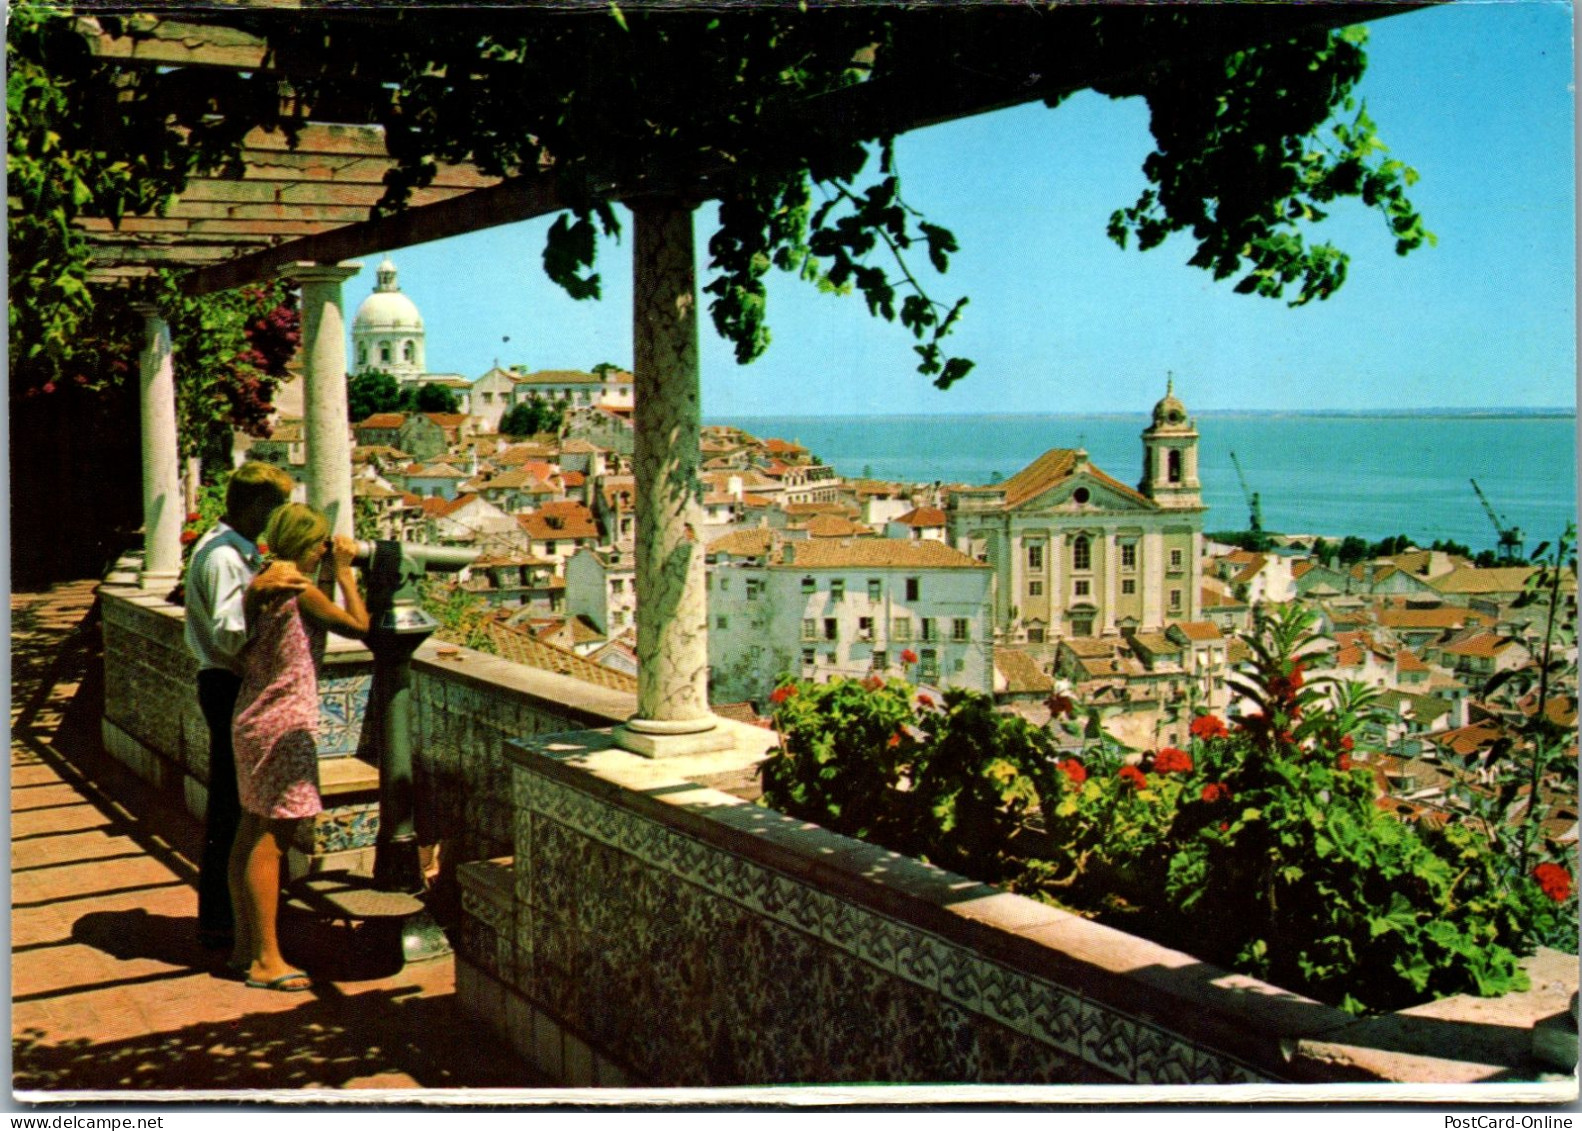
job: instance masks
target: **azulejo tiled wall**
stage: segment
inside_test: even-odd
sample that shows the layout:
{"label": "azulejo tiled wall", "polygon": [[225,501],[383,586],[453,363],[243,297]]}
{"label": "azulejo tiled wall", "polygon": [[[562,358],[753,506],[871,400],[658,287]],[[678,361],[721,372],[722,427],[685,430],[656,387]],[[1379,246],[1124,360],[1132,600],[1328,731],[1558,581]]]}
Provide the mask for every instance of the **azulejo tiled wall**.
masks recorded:
{"label": "azulejo tiled wall", "polygon": [[1264,1078],[1246,1064],[1095,1001],[1079,990],[990,959],[940,935],[850,901],[806,878],[768,867],[610,799],[607,781],[590,791],[535,771],[523,758],[515,776],[516,836],[511,914],[481,888],[464,899],[463,957],[641,1080],[666,1087],[825,1082],[1140,1083],[1240,1083]]}

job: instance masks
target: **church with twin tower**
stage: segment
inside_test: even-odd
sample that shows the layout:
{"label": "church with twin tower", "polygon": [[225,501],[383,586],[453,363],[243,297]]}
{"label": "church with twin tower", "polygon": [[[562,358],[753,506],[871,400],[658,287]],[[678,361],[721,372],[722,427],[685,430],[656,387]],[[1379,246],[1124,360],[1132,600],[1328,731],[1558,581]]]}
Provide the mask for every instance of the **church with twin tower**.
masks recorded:
{"label": "church with twin tower", "polygon": [[995,567],[994,620],[997,639],[1005,642],[1050,643],[1065,637],[1095,637],[1162,630],[1167,624],[1200,619],[1203,507],[1198,472],[1198,431],[1174,392],[1172,380],[1141,435],[1143,473],[1135,489],[1094,467],[1084,449],[1053,449],[1000,484],[952,491],[947,505],[947,533],[953,546]]}

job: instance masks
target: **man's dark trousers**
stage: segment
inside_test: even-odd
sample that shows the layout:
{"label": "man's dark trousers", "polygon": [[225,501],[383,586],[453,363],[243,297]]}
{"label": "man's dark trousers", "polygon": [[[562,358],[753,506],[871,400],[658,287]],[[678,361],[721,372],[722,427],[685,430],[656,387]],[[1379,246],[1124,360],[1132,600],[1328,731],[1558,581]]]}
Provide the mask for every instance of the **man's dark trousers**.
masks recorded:
{"label": "man's dark trousers", "polygon": [[200,938],[218,943],[232,935],[234,921],[228,883],[229,854],[241,819],[232,737],[231,722],[241,685],[240,677],[221,669],[204,669],[198,675],[198,700],[210,733],[210,752],[205,838],[198,879],[198,927]]}

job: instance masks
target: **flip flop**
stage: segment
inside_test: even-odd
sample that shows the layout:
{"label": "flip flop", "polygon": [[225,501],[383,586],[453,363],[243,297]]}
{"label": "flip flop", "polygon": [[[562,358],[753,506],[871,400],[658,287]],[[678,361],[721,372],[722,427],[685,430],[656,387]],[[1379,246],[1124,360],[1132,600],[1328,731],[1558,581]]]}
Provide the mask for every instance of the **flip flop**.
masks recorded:
{"label": "flip flop", "polygon": [[[292,971],[268,981],[260,981],[249,978],[245,979],[245,985],[250,988],[256,988],[288,993],[305,992],[312,989],[312,984],[308,975],[300,971]],[[303,984],[294,985],[286,984],[295,981],[299,981]]]}

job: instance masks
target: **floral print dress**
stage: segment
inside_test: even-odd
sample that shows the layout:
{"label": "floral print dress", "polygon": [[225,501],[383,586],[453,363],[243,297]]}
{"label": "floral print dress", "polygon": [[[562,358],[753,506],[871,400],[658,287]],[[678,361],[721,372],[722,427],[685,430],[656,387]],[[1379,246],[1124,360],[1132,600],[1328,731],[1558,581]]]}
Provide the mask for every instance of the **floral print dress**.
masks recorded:
{"label": "floral print dress", "polygon": [[316,664],[324,648],[324,631],[304,622],[295,597],[269,603],[260,611],[242,653],[243,681],[232,723],[239,796],[243,810],[259,816],[286,820],[310,816],[323,811],[318,788],[317,732],[319,713]]}

